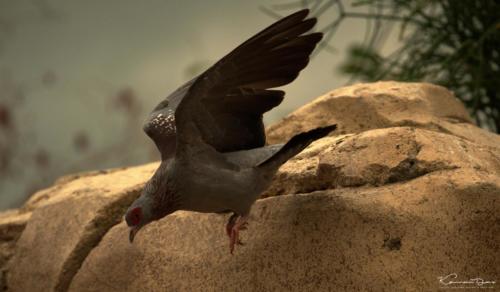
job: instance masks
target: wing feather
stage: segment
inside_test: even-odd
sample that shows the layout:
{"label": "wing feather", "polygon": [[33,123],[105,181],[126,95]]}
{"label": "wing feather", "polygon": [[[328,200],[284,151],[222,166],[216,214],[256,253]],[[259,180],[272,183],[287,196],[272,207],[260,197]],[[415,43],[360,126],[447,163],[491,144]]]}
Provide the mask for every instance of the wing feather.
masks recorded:
{"label": "wing feather", "polygon": [[[177,148],[176,155],[185,155],[188,148],[193,150],[188,155],[199,152],[199,147],[208,146],[220,152],[231,152],[265,146],[265,133],[262,119],[263,114],[281,103],[285,93],[281,91],[268,89],[288,84],[293,81],[309,62],[309,56],[323,36],[319,33],[303,34],[311,30],[316,23],[314,18],[306,19],[309,10],[302,10],[278,21],[243,43],[199,76],[186,84],[167,98],[168,103],[159,106],[145,125],[145,131],[155,142],[162,153],[162,157],[172,157],[172,150]],[[176,142],[172,143],[172,136],[167,136],[154,126],[154,114],[167,113],[175,120],[175,132]]]}
{"label": "wing feather", "polygon": [[231,152],[265,146],[265,133],[262,120],[263,114],[282,102],[284,95],[283,91],[268,89],[288,84],[293,81],[308,64],[310,55],[322,37],[321,32],[302,35],[312,29],[316,22],[314,18],[306,19],[309,10],[302,10],[280,20],[243,43],[198,77],[190,87],[175,112],[175,120],[177,131],[177,146],[179,155],[186,155],[187,149],[193,149],[187,155],[200,152],[199,148],[208,146],[220,152]]}

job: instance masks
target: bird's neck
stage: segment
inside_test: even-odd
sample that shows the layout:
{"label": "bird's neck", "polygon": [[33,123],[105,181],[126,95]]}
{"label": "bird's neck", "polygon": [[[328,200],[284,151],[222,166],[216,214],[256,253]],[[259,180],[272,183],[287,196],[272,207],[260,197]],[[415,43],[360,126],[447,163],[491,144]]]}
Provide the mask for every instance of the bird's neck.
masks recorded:
{"label": "bird's neck", "polygon": [[168,161],[162,161],[162,163],[146,186],[151,190],[148,192],[152,199],[151,201],[154,202],[155,216],[155,220],[160,219],[180,209],[181,205],[179,198],[174,191],[174,188],[171,181],[169,180],[170,160]]}

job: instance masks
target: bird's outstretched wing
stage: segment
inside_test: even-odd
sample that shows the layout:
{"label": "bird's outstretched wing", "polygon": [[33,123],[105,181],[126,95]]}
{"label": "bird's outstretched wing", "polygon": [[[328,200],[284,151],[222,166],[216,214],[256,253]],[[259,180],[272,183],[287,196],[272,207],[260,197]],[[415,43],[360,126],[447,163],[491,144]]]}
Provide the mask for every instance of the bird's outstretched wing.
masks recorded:
{"label": "bird's outstretched wing", "polygon": [[194,153],[199,152],[194,148],[207,144],[219,152],[235,151],[260,147],[265,144],[265,134],[262,117],[264,113],[281,103],[284,96],[284,91],[268,89],[288,84],[293,81],[308,63],[310,54],[322,37],[321,32],[304,35],[317,23],[315,18],[306,19],[309,10],[302,10],[280,20],[248,40],[235,49],[198,77],[193,83],[175,111],[175,122],[177,130],[177,155],[183,155],[188,148],[194,149]]}

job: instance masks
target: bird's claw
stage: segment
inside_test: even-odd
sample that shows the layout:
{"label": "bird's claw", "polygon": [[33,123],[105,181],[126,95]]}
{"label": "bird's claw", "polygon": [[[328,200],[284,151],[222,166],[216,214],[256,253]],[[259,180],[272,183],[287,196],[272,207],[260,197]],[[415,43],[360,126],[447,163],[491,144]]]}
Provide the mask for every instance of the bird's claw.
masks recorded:
{"label": "bird's claw", "polygon": [[240,216],[236,214],[233,214],[230,218],[226,226],[226,232],[228,235],[230,239],[230,253],[233,254],[234,250],[236,244],[240,245],[244,245],[244,244],[239,238],[239,231],[246,230],[248,225],[247,220],[247,216]]}
{"label": "bird's claw", "polygon": [[235,223],[237,219],[239,216],[237,214],[233,214],[229,219],[228,222],[226,226],[226,232],[229,238],[230,237],[231,237],[233,227],[235,226]]}

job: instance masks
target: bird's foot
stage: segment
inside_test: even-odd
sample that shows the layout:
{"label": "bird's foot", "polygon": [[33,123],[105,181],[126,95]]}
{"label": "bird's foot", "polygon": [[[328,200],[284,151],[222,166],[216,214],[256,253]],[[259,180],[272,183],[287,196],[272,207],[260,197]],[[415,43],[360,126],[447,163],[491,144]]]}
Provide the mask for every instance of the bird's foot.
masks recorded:
{"label": "bird's foot", "polygon": [[233,214],[229,219],[226,225],[226,233],[228,237],[231,237],[232,229],[235,224],[236,220],[236,219],[240,216],[235,213],[233,213]]}
{"label": "bird's foot", "polygon": [[232,255],[236,244],[243,245],[243,243],[239,238],[239,231],[246,230],[248,224],[247,219],[248,221],[248,216],[241,216],[237,214],[233,214],[230,218],[226,226],[226,232],[230,240],[230,252]]}

